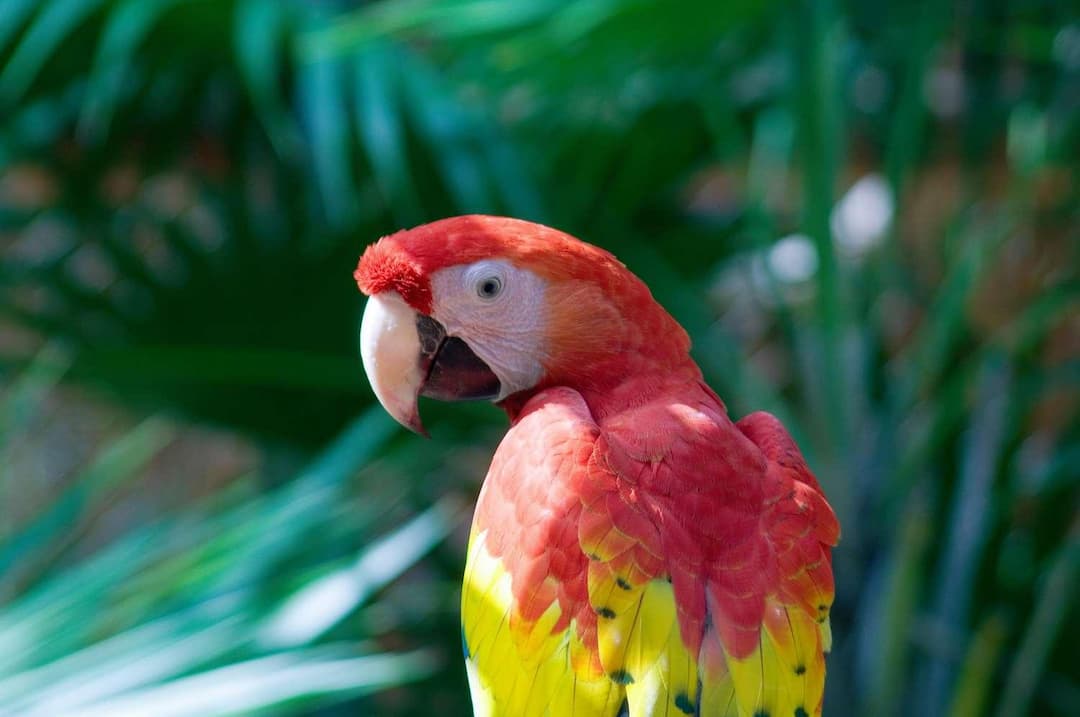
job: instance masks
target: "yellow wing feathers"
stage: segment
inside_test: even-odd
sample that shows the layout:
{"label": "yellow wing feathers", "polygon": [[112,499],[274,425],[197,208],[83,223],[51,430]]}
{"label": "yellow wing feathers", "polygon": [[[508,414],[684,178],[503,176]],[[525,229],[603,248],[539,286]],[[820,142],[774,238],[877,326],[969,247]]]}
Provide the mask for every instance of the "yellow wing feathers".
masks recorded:
{"label": "yellow wing feathers", "polygon": [[690,655],[680,633],[672,585],[665,580],[653,580],[637,585],[611,572],[609,564],[593,561],[589,569],[589,599],[597,618],[597,640],[601,664],[612,683],[620,685],[627,701],[630,715],[695,715],[698,687],[697,660]]}
{"label": "yellow wing feathers", "polygon": [[806,717],[820,714],[824,684],[824,663],[822,629],[816,621],[799,607],[782,605],[767,599],[765,620],[761,630],[758,648],[744,659],[727,658],[727,665],[734,686],[738,717]]}
{"label": "yellow wing feathers", "polygon": [[554,630],[562,614],[558,602],[554,603],[534,622],[523,619],[515,611],[511,580],[501,562],[488,553],[482,532],[471,539],[463,587],[462,610],[463,639],[475,717],[615,717],[622,702],[621,688],[594,666],[595,662],[572,622],[564,630]]}
{"label": "yellow wing feathers", "polygon": [[500,561],[487,552],[483,533],[472,539],[464,584],[462,615],[467,661],[476,717],[644,717],[696,715],[723,717],[807,717],[820,714],[824,681],[824,649],[827,645],[827,622],[819,623],[798,606],[786,606],[769,599],[757,649],[740,660],[724,652],[716,631],[708,627],[698,654],[691,655],[682,636],[672,586],[665,580],[651,580],[636,586],[614,574],[607,562],[590,561],[588,598],[596,617],[595,647],[600,657],[598,666],[573,619],[560,630],[562,611],[555,601],[535,620],[526,620],[515,610],[511,578]]}

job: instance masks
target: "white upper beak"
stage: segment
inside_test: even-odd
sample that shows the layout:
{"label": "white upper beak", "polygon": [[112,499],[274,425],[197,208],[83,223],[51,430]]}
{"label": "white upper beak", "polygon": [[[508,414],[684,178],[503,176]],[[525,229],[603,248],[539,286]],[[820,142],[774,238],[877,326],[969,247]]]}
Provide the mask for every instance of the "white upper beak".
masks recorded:
{"label": "white upper beak", "polygon": [[379,401],[395,420],[416,433],[427,435],[419,416],[417,399],[425,378],[419,359],[421,346],[416,324],[417,314],[396,292],[386,292],[369,298],[363,315],[360,332],[362,361],[368,378]]}

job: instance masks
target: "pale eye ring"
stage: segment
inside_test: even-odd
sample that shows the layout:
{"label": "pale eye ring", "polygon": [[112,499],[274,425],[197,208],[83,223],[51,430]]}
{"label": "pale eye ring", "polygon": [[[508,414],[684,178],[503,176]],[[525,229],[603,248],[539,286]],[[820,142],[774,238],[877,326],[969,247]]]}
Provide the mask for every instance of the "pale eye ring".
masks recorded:
{"label": "pale eye ring", "polygon": [[492,275],[482,278],[476,282],[476,293],[482,299],[494,299],[501,293],[503,286],[502,280],[497,276]]}

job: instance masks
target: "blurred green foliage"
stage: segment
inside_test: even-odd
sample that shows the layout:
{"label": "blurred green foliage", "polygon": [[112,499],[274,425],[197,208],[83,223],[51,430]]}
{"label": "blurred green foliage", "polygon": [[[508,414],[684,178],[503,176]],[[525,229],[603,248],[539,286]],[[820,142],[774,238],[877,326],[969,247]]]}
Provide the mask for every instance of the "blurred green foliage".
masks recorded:
{"label": "blurred green foliage", "polygon": [[[468,714],[455,611],[468,509],[504,420],[488,406],[424,406],[433,442],[401,435],[374,404],[354,350],[361,300],[349,276],[364,244],[395,229],[462,212],[508,214],[551,224],[616,252],[691,332],[698,361],[735,416],[764,407],[782,418],[799,440],[842,520],[826,714],[1078,715],[1080,670],[1070,635],[1078,635],[1080,299],[1077,181],[1080,30],[1075,9],[1056,2],[661,2],[657,0],[338,0],[0,0],[0,714]],[[148,509],[139,502],[163,490],[157,477],[190,425],[208,425],[253,442],[258,459],[212,481],[196,475]],[[89,413],[108,426],[82,453],[62,427],[86,392],[125,413]]]}

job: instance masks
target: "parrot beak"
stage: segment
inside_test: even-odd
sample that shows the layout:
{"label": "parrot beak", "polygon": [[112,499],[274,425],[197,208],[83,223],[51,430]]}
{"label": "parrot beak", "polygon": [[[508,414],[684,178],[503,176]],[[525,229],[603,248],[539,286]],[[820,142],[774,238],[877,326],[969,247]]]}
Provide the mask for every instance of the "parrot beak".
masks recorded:
{"label": "parrot beak", "polygon": [[492,399],[499,397],[501,386],[496,374],[459,338],[448,336],[444,327],[435,319],[415,311],[394,291],[369,297],[361,323],[361,354],[364,367],[377,399],[392,417],[405,427],[423,436],[428,436],[419,416],[418,399],[420,395],[446,401]]}

